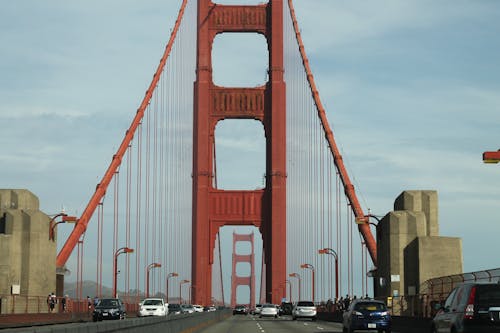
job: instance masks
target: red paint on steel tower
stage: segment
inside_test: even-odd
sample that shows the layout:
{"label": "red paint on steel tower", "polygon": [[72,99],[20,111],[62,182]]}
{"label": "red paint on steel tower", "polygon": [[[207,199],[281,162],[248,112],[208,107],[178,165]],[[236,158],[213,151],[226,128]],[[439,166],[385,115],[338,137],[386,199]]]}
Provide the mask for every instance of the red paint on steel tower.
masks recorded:
{"label": "red paint on steel tower", "polygon": [[[199,304],[210,304],[212,293],[212,275],[213,253],[216,235],[220,227],[227,225],[251,225],[259,227],[263,238],[263,247],[266,271],[265,292],[267,302],[279,304],[285,295],[286,269],[286,199],[286,91],[284,79],[283,48],[283,0],[270,0],[269,3],[252,6],[236,6],[215,4],[208,0],[198,0],[197,75],[194,89],[193,168],[193,243],[192,260],[193,302]],[[237,190],[227,191],[214,188],[214,133],[217,122],[224,119],[237,119],[256,119],[263,123],[266,135],[266,185],[264,190]],[[269,80],[265,86],[254,88],[231,88],[215,86],[212,80],[212,46],[214,38],[217,34],[227,32],[251,32],[263,34],[267,40],[269,52]]]}
{"label": "red paint on steel tower", "polygon": [[[254,243],[254,233],[248,234],[237,234],[233,232],[233,247],[232,264],[231,287],[231,307],[234,308],[238,304],[244,304],[240,302],[237,304],[237,295],[236,291],[238,286],[248,286],[250,294],[248,307],[251,308],[255,308],[255,266]],[[250,266],[250,274],[246,276],[237,275],[236,267],[238,263],[248,263]],[[249,254],[238,254],[236,248],[237,242],[249,242],[251,250]]]}

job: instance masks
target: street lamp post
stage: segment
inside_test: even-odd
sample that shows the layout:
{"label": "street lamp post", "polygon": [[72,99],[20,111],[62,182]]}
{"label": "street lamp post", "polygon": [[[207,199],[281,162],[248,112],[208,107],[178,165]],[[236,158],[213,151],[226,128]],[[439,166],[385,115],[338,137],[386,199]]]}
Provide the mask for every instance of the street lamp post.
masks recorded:
{"label": "street lamp post", "polygon": [[159,263],[152,263],[148,265],[146,269],[146,297],[149,297],[149,279],[150,271],[151,269],[161,267],[161,264]]}
{"label": "street lamp post", "polygon": [[312,273],[312,298],[313,304],[315,301],[315,270],[313,265],[306,263],[304,264],[303,264],[299,267],[306,269],[311,269]]}
{"label": "street lamp post", "polygon": [[134,249],[127,247],[122,247],[115,252],[114,257],[114,261],[113,280],[113,297],[116,298],[117,298],[117,261],[119,255],[125,253],[133,253],[134,251]]}
{"label": "street lamp post", "polygon": [[292,303],[292,294],[291,281],[288,279],[286,279],[285,283],[288,284],[289,290],[290,303],[291,301]]}
{"label": "street lamp post", "polygon": [[301,279],[300,274],[293,272],[295,273],[290,273],[289,275],[290,277],[294,277],[298,279],[298,301],[302,300],[301,299]]}
{"label": "street lamp post", "polygon": [[[54,232],[57,225],[63,223],[76,223],[77,221],[77,217],[73,216],[69,216],[65,213],[61,213],[56,215],[49,221],[49,240],[55,241],[55,232]],[[57,217],[62,217],[61,221],[54,223],[55,219],[59,218]]]}
{"label": "street lamp post", "polygon": [[178,273],[174,272],[172,272],[168,274],[166,280],[166,302],[169,303],[169,279],[172,277],[177,277],[178,275]]}
{"label": "street lamp post", "polygon": [[179,301],[181,305],[182,303],[182,293],[181,295],[182,289],[182,285],[186,283],[188,283],[191,281],[189,280],[185,279],[181,281],[180,280],[179,289]]}
{"label": "street lamp post", "polygon": [[322,248],[324,249],[319,249],[318,252],[320,254],[329,254],[334,256],[335,262],[335,298],[337,298],[338,300],[339,294],[339,278],[338,261],[338,257],[337,252],[330,248]]}

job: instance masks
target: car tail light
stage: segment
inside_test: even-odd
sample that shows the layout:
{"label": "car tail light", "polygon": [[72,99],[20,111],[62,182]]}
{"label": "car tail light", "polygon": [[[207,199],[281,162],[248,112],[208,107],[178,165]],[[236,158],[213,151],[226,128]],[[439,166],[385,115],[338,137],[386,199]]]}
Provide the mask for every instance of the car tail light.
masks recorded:
{"label": "car tail light", "polygon": [[467,320],[473,319],[474,315],[474,302],[475,298],[476,288],[477,287],[473,286],[470,292],[467,304],[465,308],[464,315],[464,319],[469,319]]}

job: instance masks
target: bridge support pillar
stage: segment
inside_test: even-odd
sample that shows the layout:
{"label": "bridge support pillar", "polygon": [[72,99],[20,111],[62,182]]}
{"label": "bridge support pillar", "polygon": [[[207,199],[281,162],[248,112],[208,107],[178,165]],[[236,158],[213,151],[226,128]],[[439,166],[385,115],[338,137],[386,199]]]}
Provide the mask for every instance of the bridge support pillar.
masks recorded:
{"label": "bridge support pillar", "polygon": [[[206,305],[211,302],[213,252],[215,236],[219,228],[225,225],[252,225],[260,228],[264,242],[266,269],[266,301],[279,304],[285,295],[286,271],[286,89],[284,79],[283,44],[283,0],[271,0],[266,4],[243,6],[217,5],[208,0],[198,0],[197,76],[194,97],[193,160],[193,231],[192,271],[193,302]],[[259,120],[263,123],[266,135],[266,186],[265,190],[243,191],[223,191],[214,187],[214,137],[215,127],[218,121],[231,118]],[[217,34],[226,32],[253,32],[265,35],[268,43],[269,55],[269,81],[264,87],[250,88],[228,88],[215,86],[212,81],[212,62],[211,55],[213,39]]]}

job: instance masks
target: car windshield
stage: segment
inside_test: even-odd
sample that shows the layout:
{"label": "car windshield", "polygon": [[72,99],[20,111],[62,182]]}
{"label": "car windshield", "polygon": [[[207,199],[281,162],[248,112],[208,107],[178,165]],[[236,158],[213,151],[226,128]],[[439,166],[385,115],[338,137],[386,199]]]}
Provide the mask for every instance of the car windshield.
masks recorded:
{"label": "car windshield", "polygon": [[98,305],[104,307],[118,306],[118,301],[113,299],[102,299],[99,303]]}
{"label": "car windshield", "polygon": [[169,304],[168,308],[172,310],[179,309],[180,309],[180,305],[178,304]]}
{"label": "car windshield", "polygon": [[148,300],[144,300],[143,305],[163,305],[163,304],[162,300],[152,299]]}
{"label": "car windshield", "polygon": [[273,304],[265,304],[261,307],[264,308],[274,308],[277,307]]}
{"label": "car windshield", "polygon": [[385,304],[377,302],[359,302],[361,303],[357,303],[354,307],[354,310],[361,311],[384,311],[387,309],[386,308]]}
{"label": "car windshield", "polygon": [[314,307],[314,303],[310,301],[299,301],[297,304],[297,306],[304,307]]}

